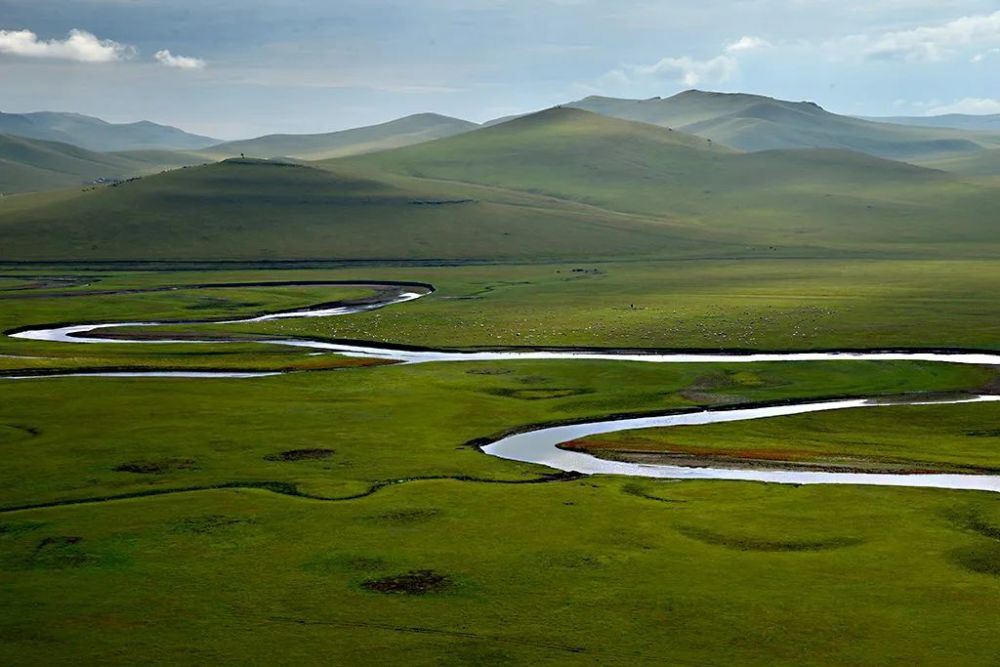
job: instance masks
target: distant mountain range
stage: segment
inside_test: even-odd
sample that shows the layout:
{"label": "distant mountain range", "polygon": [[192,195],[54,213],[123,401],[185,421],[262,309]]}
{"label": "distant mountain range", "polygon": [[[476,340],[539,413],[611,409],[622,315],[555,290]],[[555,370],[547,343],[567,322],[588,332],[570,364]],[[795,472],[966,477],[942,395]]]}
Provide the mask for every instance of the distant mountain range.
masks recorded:
{"label": "distant mountain range", "polygon": [[205,150],[207,154],[222,157],[243,155],[256,158],[290,157],[305,160],[316,160],[397,148],[455,135],[477,128],[477,124],[456,118],[430,113],[423,113],[409,116],[385,123],[342,131],[319,134],[295,135],[282,134],[268,135],[252,139],[222,143]]}
{"label": "distant mountain range", "polygon": [[176,128],[145,121],[122,124],[109,123],[100,119],[75,113],[41,112],[14,114],[0,112],[0,133],[42,140],[60,142],[99,152],[154,149],[173,150],[195,150],[215,144],[220,140],[188,133]]}
{"label": "distant mountain range", "polygon": [[949,128],[980,132],[993,132],[1000,133],[1000,114],[982,115],[956,114],[948,114],[935,116],[915,117],[911,116],[891,117],[870,117],[866,119],[877,122],[916,126],[918,127]]}
{"label": "distant mountain range", "polygon": [[981,135],[951,128],[896,125],[834,114],[811,102],[791,102],[756,95],[719,93],[690,90],[668,98],[637,100],[593,96],[565,105],[605,115],[667,127],[706,138],[745,151],[800,148],[837,148],[857,151],[891,159],[924,160],[947,154],[971,153],[1000,146],[1000,135]]}
{"label": "distant mountain range", "polygon": [[[302,135],[277,134],[237,141],[222,142],[149,122],[114,124],[80,114],[40,112],[27,114],[0,114],[0,179],[0,192],[9,193],[70,187],[103,179],[117,179],[174,167],[237,157],[314,161],[368,154],[424,144],[515,121],[520,116],[509,116],[481,124],[432,113],[416,114],[385,123],[335,132]],[[749,152],[794,149],[843,149],[968,175],[992,177],[1000,173],[1000,116],[949,115],[936,117],[862,119],[831,113],[812,102],[793,102],[757,95],[690,90],[667,98],[641,100],[594,96],[568,103],[564,107],[669,129],[706,140],[725,150]]]}

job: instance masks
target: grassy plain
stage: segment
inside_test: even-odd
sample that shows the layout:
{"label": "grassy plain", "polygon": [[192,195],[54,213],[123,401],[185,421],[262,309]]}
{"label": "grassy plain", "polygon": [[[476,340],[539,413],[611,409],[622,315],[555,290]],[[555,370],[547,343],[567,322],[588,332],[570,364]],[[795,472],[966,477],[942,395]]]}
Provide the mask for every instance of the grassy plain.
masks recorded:
{"label": "grassy plain", "polygon": [[[808,487],[594,478],[545,481],[550,470],[486,457],[468,442],[531,424],[604,415],[789,399],[978,390],[995,376],[989,368],[906,362],[658,365],[636,363],[523,361],[353,368],[248,380],[111,379],[0,380],[0,446],[6,454],[0,497],[0,661],[7,664],[316,662],[367,664],[641,663],[666,659],[675,664],[979,664],[1000,650],[991,622],[1000,588],[1000,502],[991,494],[905,489]],[[362,295],[354,288],[191,290],[69,297],[68,293],[259,279],[406,279],[433,282],[439,291],[416,302],[353,317],[191,329],[387,339],[429,345],[569,345],[733,347],[713,333],[742,331],[731,312],[774,319],[754,342],[755,347],[825,346],[828,339],[850,347],[950,345],[991,348],[989,295],[996,279],[986,262],[785,263],[775,261],[732,267],[703,263],[377,268],[281,272],[82,272],[88,284],[0,294],[2,329],[48,322],[230,317]],[[989,431],[999,415],[995,405],[958,408],[893,408],[818,416],[807,426],[784,420],[755,424],[747,437],[784,441],[828,431],[834,453],[854,437],[914,458],[929,455],[918,425],[936,423],[950,462],[993,465],[995,437],[957,444],[952,428]],[[46,368],[75,364],[265,366],[338,359],[256,345],[73,346],[2,338],[0,354],[47,357]],[[821,337],[798,337],[818,303],[828,310]],[[4,281],[5,290],[41,280],[35,270]],[[707,427],[708,443],[727,440]]]}
{"label": "grassy plain", "polygon": [[[368,340],[439,347],[552,346],[784,350],[902,348],[964,348],[997,349],[995,296],[1000,290],[1000,276],[993,261],[919,261],[773,260],[763,261],[577,263],[553,265],[379,268],[378,273],[386,279],[426,281],[439,288],[433,295],[405,305],[344,318],[298,320],[220,327],[184,327],[194,331],[249,332],[340,339]],[[372,269],[344,269],[316,276],[371,278]]]}

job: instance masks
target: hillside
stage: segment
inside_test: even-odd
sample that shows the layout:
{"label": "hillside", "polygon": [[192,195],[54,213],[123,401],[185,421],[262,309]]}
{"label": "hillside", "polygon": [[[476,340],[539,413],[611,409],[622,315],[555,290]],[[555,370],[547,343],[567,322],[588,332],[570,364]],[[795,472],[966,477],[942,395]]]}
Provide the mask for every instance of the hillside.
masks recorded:
{"label": "hillside", "polygon": [[666,99],[630,100],[594,96],[573,102],[568,106],[614,117],[668,127],[707,138],[743,150],[751,151],[800,148],[835,148],[858,151],[893,159],[915,159],[950,154],[971,153],[991,147],[1000,147],[1000,135],[977,134],[955,129],[924,128],[875,122],[830,113],[811,102],[790,102],[756,95],[717,93],[690,90]]}
{"label": "hillside", "polygon": [[176,128],[145,121],[120,124],[109,123],[100,119],[75,113],[41,112],[14,114],[0,112],[0,133],[35,139],[65,143],[100,152],[151,149],[180,150],[195,150],[215,144],[218,140],[188,133]]}
{"label": "hillside", "polygon": [[949,156],[928,160],[922,163],[925,166],[943,170],[970,177],[1000,177],[1000,149],[993,149],[972,154],[956,156]]}
{"label": "hillside", "polygon": [[325,134],[295,135],[281,134],[219,144],[205,150],[206,154],[222,158],[242,155],[255,158],[289,157],[307,160],[316,160],[364,153],[406,146],[455,135],[477,128],[476,124],[456,118],[427,113],[414,115],[381,124]]}
{"label": "hillside", "polygon": [[944,114],[946,115],[928,116],[874,117],[869,117],[865,120],[878,122],[921,127],[948,128],[979,132],[1000,133],[1000,114],[975,115],[969,114]]}
{"label": "hillside", "polygon": [[[682,225],[590,209],[580,205],[523,194],[470,186],[412,183],[405,179],[378,180],[343,169],[330,171],[284,163],[241,159],[174,171],[115,186],[70,195],[65,192],[0,199],[0,258],[23,260],[279,260],[383,259],[388,260],[543,259],[704,252],[706,243]],[[725,243],[711,246],[714,252],[726,252]]]}
{"label": "hillside", "polygon": [[201,163],[205,160],[198,156],[177,152],[152,150],[115,153],[98,153],[69,144],[28,139],[22,137],[0,134],[0,193],[9,194],[81,186],[101,180],[116,180],[182,166]]}
{"label": "hillside", "polygon": [[[934,244],[965,243],[974,239],[993,244],[996,240],[993,210],[998,190],[962,182],[952,175],[849,151],[821,149],[740,153],[705,139],[646,124],[630,122],[571,108],[556,108],[451,138],[381,153],[324,162],[327,166],[389,171],[407,176],[478,183],[554,196],[617,211],[689,221],[704,233],[723,235],[733,242],[791,247],[926,251]],[[985,246],[968,246],[969,251],[981,251]]]}

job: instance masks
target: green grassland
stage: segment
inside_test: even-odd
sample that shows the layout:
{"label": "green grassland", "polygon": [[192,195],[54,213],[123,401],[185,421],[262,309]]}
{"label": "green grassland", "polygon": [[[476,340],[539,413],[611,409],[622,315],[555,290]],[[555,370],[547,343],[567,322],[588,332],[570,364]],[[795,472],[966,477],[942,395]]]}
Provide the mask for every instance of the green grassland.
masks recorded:
{"label": "green grassland", "polygon": [[[901,348],[964,348],[997,349],[995,303],[1000,277],[992,261],[759,260],[755,261],[600,262],[550,265],[380,268],[378,273],[386,279],[426,281],[438,287],[436,293],[405,305],[343,318],[280,321],[220,327],[181,327],[186,331],[304,336],[328,339],[368,340],[438,347],[577,346],[623,348],[787,350]],[[319,276],[342,279],[371,277],[371,268],[314,272]]]}
{"label": "green grassland", "polygon": [[[417,146],[304,166],[245,159],[186,169],[107,188],[5,197],[0,203],[0,330],[54,323],[173,320],[160,332],[237,340],[194,345],[65,344],[0,337],[0,374],[109,369],[290,370],[288,374],[254,379],[102,378],[0,379],[0,447],[5,454],[0,496],[0,664],[147,664],[272,662],[362,664],[979,664],[1000,652],[995,620],[1000,583],[1000,496],[981,492],[581,478],[487,456],[474,446],[514,429],[577,419],[841,397],[962,394],[997,390],[996,368],[912,362],[650,364],[586,360],[384,365],[249,341],[262,336],[296,336],[455,348],[569,346],[634,349],[781,350],[904,348],[997,350],[996,186],[843,151],[774,151],[748,155],[681,133],[565,108]],[[729,456],[749,451],[819,462],[855,457],[994,471],[997,466],[996,404],[941,407],[888,407],[638,435],[653,449],[672,443]],[[351,316],[237,324],[192,324],[369,295],[362,287],[192,288],[198,284],[293,280],[422,281],[438,289],[417,301]]]}
{"label": "green grassland", "polygon": [[[64,193],[8,198],[0,203],[0,256],[10,260],[224,260],[449,259],[525,259],[536,260],[610,254],[634,255],[706,253],[705,241],[694,237],[686,226],[532,195],[472,186],[404,182],[356,176],[351,170],[325,171],[308,167],[248,160],[236,160],[209,166],[176,171],[130,183],[71,196]],[[726,253],[726,244],[712,251]]]}
{"label": "green grassland", "polygon": [[[570,419],[793,399],[979,390],[996,378],[992,368],[911,362],[664,365],[604,362],[523,361],[350,368],[246,380],[72,378],[0,381],[0,445],[7,455],[0,497],[0,660],[7,664],[88,662],[146,664],[328,661],[353,664],[647,663],[668,657],[672,664],[977,664],[1000,649],[991,622],[1000,588],[1000,505],[992,494],[927,490],[554,477],[549,469],[490,458],[469,444],[514,428]],[[615,318],[672,306],[684,320],[717,326],[716,308],[756,302],[779,321],[768,344],[789,338],[805,304],[832,302],[845,340],[862,342],[862,321],[909,346],[928,340],[918,321],[938,331],[948,322],[988,348],[989,263],[877,262],[814,264],[770,261],[757,264],[643,263],[585,266],[376,267],[313,271],[75,272],[66,286],[54,286],[58,270],[6,272],[3,289],[41,283],[41,289],[0,292],[0,329],[51,322],[233,317],[365,295],[359,288],[245,288],[86,295],[91,292],[259,280],[422,280],[440,288],[428,298],[366,314],[320,320],[213,327],[229,333],[254,330],[316,335],[324,326],[425,344],[517,344],[545,313],[599,329],[571,331],[562,344],[647,343],[641,321]],[[985,405],[955,408],[884,408],[753,424],[772,441],[799,440],[825,430],[834,453],[853,437],[915,459],[930,455],[917,425],[930,423],[947,445],[938,460],[978,466],[995,461],[995,437],[962,439],[955,429],[990,431],[998,408]],[[337,361],[259,345],[75,345],[3,339],[0,354],[43,356],[52,369],[66,362],[233,366],[244,360],[277,368],[309,360]],[[647,325],[681,326],[660,310]],[[479,318],[490,322],[491,334],[466,333]],[[968,304],[942,309],[945,298]]]}

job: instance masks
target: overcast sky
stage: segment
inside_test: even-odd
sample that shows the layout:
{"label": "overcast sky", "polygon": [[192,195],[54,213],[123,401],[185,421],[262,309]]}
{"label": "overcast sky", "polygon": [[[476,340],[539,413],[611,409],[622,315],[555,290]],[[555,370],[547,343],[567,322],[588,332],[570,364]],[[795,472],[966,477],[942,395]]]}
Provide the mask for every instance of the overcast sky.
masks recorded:
{"label": "overcast sky", "polygon": [[811,100],[839,113],[874,115],[920,115],[949,112],[1000,113],[1000,0],[0,0],[0,110],[11,112],[42,110],[78,111],[117,122],[147,119],[226,139],[276,132],[319,132],[375,123],[416,112],[433,111],[477,121],[545,107],[592,94],[632,97],[666,96],[690,88],[759,93],[792,100]]}

